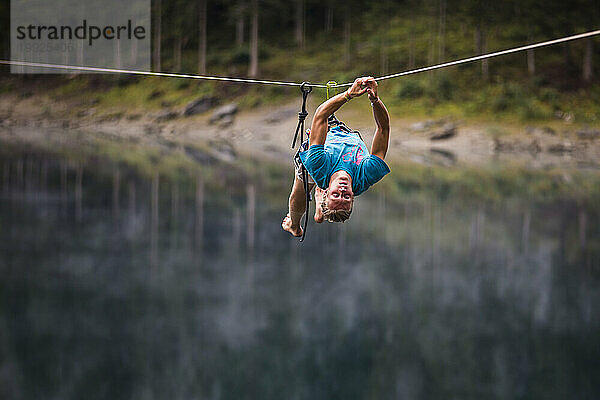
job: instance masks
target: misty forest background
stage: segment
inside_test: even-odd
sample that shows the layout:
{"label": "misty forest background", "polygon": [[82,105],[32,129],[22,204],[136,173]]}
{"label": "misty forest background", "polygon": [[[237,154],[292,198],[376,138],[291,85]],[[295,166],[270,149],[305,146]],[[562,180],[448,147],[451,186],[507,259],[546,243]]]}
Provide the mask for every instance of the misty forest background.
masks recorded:
{"label": "misty forest background", "polygon": [[[556,0],[461,0],[347,1],[331,0],[219,0],[152,0],[152,70],[298,81],[325,82],[330,80],[348,82],[361,75],[377,76],[597,29],[600,18],[600,7],[595,0],[560,1]],[[600,89],[598,85],[598,38],[589,38],[423,74],[382,82],[387,101],[396,112],[410,111],[417,114],[486,115],[518,117],[522,119],[550,119],[567,113],[578,122],[593,123],[600,119]],[[201,94],[217,95],[221,98],[237,98],[243,107],[251,107],[299,95],[294,88],[269,87],[135,77],[90,76],[74,79],[51,77],[53,88],[59,87],[58,95],[67,97],[100,91],[103,104],[116,104],[126,98],[130,107],[158,108],[170,94],[174,105],[183,104]],[[0,2],[1,26],[10,26],[9,1]],[[9,59],[9,29],[1,31],[2,58]],[[3,85],[4,90],[14,88],[15,82]],[[125,86],[130,96],[122,95]],[[161,96],[153,95],[159,89]]]}

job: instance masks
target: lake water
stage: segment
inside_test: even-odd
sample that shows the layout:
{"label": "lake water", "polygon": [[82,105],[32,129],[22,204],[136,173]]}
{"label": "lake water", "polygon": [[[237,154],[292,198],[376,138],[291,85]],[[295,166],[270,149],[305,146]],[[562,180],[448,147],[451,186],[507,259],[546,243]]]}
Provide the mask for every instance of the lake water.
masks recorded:
{"label": "lake water", "polygon": [[384,185],[359,197],[351,220],[344,224],[310,224],[306,241],[302,244],[280,230],[291,182],[291,171],[270,182],[238,177],[219,187],[200,176],[184,180],[140,175],[125,166],[97,160],[76,162],[38,152],[0,155],[0,399],[596,399],[600,397],[600,203],[541,202],[525,193],[492,202],[418,190],[399,193]]}

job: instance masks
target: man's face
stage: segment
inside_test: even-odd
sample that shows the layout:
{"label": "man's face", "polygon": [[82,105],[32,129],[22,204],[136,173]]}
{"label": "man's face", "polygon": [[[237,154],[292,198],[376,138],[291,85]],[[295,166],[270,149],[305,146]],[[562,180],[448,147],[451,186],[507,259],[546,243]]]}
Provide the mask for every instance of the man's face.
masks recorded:
{"label": "man's face", "polygon": [[340,177],[331,183],[328,189],[327,198],[327,208],[334,210],[350,210],[352,207],[352,203],[354,195],[348,177]]}

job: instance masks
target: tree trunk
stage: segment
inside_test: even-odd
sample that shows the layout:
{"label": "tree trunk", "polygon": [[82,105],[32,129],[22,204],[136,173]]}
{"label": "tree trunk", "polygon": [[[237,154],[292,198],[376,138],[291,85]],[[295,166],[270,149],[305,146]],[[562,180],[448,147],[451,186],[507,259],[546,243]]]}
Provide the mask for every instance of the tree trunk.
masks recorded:
{"label": "tree trunk", "polygon": [[196,211],[195,230],[195,252],[199,263],[203,254],[204,240],[204,200],[205,202],[204,182],[202,178],[198,176],[196,186],[195,211]]}
{"label": "tree trunk", "polygon": [[82,218],[82,177],[83,169],[80,163],[77,167],[76,172],[75,194],[76,210],[76,222],[80,222]]}
{"label": "tree trunk", "polygon": [[130,57],[129,64],[132,65],[136,65],[138,56],[138,42],[137,40],[133,40],[131,44]]}
{"label": "tree trunk", "polygon": [[386,48],[385,37],[385,33],[381,33],[380,52],[380,74],[385,76],[388,72],[388,60]]}
{"label": "tree trunk", "polygon": [[[388,19],[384,19],[380,25],[379,28],[380,55],[380,75],[387,75],[389,67],[387,40],[387,36],[386,34],[389,30],[389,23]],[[379,12],[383,15],[387,15],[390,11],[390,7],[389,0],[385,0]]]}
{"label": "tree trunk", "polygon": [[171,217],[176,224],[179,216],[179,186],[175,183],[174,183],[171,188]]}
{"label": "tree trunk", "polygon": [[114,57],[115,61],[114,64],[116,68],[121,69],[122,67],[121,47],[121,43],[120,39],[115,41],[114,52]]}
{"label": "tree trunk", "polygon": [[535,54],[533,49],[529,49],[531,50],[527,50],[527,62],[528,72],[531,76],[535,75],[536,68],[535,63]]}
{"label": "tree trunk", "polygon": [[593,74],[593,62],[592,58],[593,52],[593,38],[587,38],[586,43],[585,52],[583,62],[583,79],[587,84],[592,80]]}
{"label": "tree trunk", "polygon": [[153,66],[155,71],[161,71],[161,0],[155,0],[154,15],[154,32],[153,55]]}
{"label": "tree trunk", "polygon": [[[482,76],[485,81],[489,80],[489,59],[483,59],[481,64]],[[484,34],[482,37],[482,52],[485,53],[487,52],[487,36]]]}
{"label": "tree trunk", "polygon": [[[435,34],[433,30],[434,29],[430,29],[429,36],[429,45],[427,57],[427,63],[430,65],[434,64],[435,58]],[[432,76],[432,73],[427,75]]]}
{"label": "tree trunk", "polygon": [[587,229],[587,225],[588,219],[585,210],[581,209],[578,214],[579,235],[579,239],[580,249],[584,250],[586,246],[586,241],[587,237],[586,233]]}
{"label": "tree trunk", "polygon": [[240,13],[237,18],[236,25],[236,45],[241,48],[244,42],[245,23],[245,19],[243,13],[240,12]]}
{"label": "tree trunk", "polygon": [[251,24],[250,47],[250,61],[249,70],[248,74],[250,78],[254,78],[258,76],[258,0],[252,0],[251,7]]}
{"label": "tree trunk", "polygon": [[199,33],[198,68],[198,74],[206,74],[206,50],[207,22],[207,0],[199,0]]}
{"label": "tree trunk", "polygon": [[295,12],[295,20],[296,24],[295,29],[295,41],[297,46],[302,49],[304,47],[304,43],[305,9],[305,0],[295,0],[296,5]]}
{"label": "tree trunk", "polygon": [[568,69],[569,68],[573,65],[572,61],[570,44],[568,42],[564,42],[562,48],[563,46],[563,52],[564,62]]}
{"label": "tree trunk", "polygon": [[332,32],[333,28],[333,24],[334,8],[332,1],[330,0],[327,5],[327,9],[325,19],[325,32],[328,33]]}
{"label": "tree trunk", "polygon": [[[436,36],[435,31],[432,26],[429,30],[429,43],[427,57],[427,63],[430,65],[434,64],[435,60],[435,54]],[[428,0],[424,5],[426,12],[427,16],[431,21],[435,20],[435,0]],[[426,74],[431,78],[433,77],[433,74]]]}
{"label": "tree trunk", "polygon": [[4,162],[3,175],[3,193],[4,195],[8,195],[9,191],[10,179],[10,162],[6,158]]}
{"label": "tree trunk", "polygon": [[[476,55],[480,55],[486,52],[487,48],[487,42],[485,34],[482,30],[480,24],[477,24],[475,34],[475,39]],[[481,60],[481,70],[482,76],[486,81],[489,73],[489,64],[487,59]]]}
{"label": "tree trunk", "polygon": [[447,4],[446,0],[439,0],[439,12],[438,43],[438,62],[441,63],[444,61],[445,55],[445,40],[446,24]]}
{"label": "tree trunk", "polygon": [[252,252],[255,246],[255,226],[256,204],[256,189],[254,185],[250,184],[246,187],[247,210],[246,208],[246,225],[247,231],[246,235],[247,243],[247,248]]}
{"label": "tree trunk", "polygon": [[[534,49],[529,49],[531,50],[527,50],[526,54],[527,58],[527,66],[529,75],[531,76],[535,75],[535,54]],[[528,37],[528,42],[533,42],[533,38],[531,34],[529,34]]]}
{"label": "tree trunk", "polygon": [[135,216],[136,212],[136,189],[134,181],[130,179],[128,183],[128,209],[129,217],[132,218]]}
{"label": "tree trunk", "polygon": [[350,5],[346,4],[345,20],[344,27],[344,56],[345,66],[347,69],[350,65],[351,59],[350,54],[351,40],[350,42],[351,28],[351,14]]}
{"label": "tree trunk", "polygon": [[155,270],[158,266],[158,251],[159,229],[159,183],[160,181],[159,174],[155,172],[152,179],[151,188],[151,212],[150,235],[150,264],[152,269]]}
{"label": "tree trunk", "polygon": [[409,30],[409,38],[408,59],[408,68],[411,69],[415,67],[415,36],[414,31],[412,25]]}
{"label": "tree trunk", "polygon": [[120,214],[120,170],[116,167],[113,172],[113,180],[112,203],[112,211],[114,219],[118,219]]}
{"label": "tree trunk", "polygon": [[174,45],[174,71],[178,73],[181,69],[182,49],[182,41],[181,34],[177,34]]}

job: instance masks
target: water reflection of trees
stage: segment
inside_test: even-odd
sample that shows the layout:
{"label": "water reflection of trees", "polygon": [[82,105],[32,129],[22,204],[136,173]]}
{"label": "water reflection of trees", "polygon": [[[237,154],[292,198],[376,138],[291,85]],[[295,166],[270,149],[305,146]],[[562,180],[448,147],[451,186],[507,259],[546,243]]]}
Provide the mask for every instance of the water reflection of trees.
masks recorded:
{"label": "water reflection of trees", "polygon": [[281,233],[279,225],[286,195],[283,184],[281,198],[269,203],[261,190],[263,182],[240,179],[236,186],[217,193],[199,176],[170,180],[157,175],[142,179],[120,166],[94,166],[29,155],[2,159],[1,238],[0,283],[5,302],[0,305],[2,369],[16,384],[5,386],[3,398],[63,397],[114,398],[182,397],[246,398],[467,397],[591,398],[597,389],[591,378],[597,374],[598,342],[598,227],[586,221],[598,220],[598,211],[570,203],[541,205],[524,198],[499,206],[418,192],[398,197],[382,191],[360,199],[349,224],[312,226],[303,246]]}

